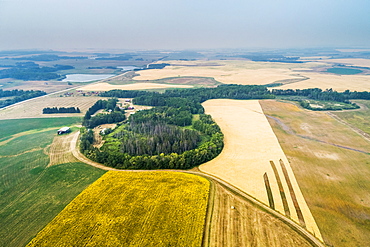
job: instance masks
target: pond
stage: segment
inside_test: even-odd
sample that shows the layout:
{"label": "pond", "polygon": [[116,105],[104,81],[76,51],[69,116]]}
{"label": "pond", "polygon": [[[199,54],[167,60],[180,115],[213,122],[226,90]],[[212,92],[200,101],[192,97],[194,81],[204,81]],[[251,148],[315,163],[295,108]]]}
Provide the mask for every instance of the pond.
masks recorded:
{"label": "pond", "polygon": [[116,75],[112,74],[68,74],[65,79],[61,80],[64,82],[87,82],[91,81],[102,80]]}
{"label": "pond", "polygon": [[326,72],[342,75],[352,75],[362,73],[363,71],[358,69],[346,68],[330,68],[326,70]]}

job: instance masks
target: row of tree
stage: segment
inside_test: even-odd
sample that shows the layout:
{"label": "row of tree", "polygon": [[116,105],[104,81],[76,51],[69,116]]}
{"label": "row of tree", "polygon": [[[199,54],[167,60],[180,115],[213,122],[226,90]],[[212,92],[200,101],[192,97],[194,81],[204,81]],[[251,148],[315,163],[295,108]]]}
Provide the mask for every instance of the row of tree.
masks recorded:
{"label": "row of tree", "polygon": [[220,99],[224,98],[233,99],[266,99],[275,97],[265,86],[257,85],[237,85],[229,84],[227,85],[220,85],[215,88],[179,89],[167,90],[163,93],[139,91],[119,90],[113,90],[101,93],[100,96],[105,97],[130,98],[135,98],[133,103],[154,106],[169,106],[178,107],[182,106],[184,107],[190,104],[189,108],[194,108],[197,110],[191,110],[195,113],[201,109],[200,103],[210,99]]}
{"label": "row of tree", "polygon": [[62,107],[59,108],[55,107],[51,107],[53,108],[46,107],[48,108],[43,108],[43,114],[49,114],[66,113],[79,113],[81,112],[79,108],[77,107],[66,107],[68,108]]}
{"label": "row of tree", "polygon": [[306,97],[310,99],[325,101],[333,101],[349,103],[349,100],[354,99],[359,99],[370,100],[370,92],[365,91],[361,92],[347,90],[343,92],[338,92],[332,89],[328,89],[324,90],[317,88],[311,88],[309,89],[285,89],[287,90],[279,89],[273,89],[271,94],[282,96],[302,96]]}
{"label": "row of tree", "polygon": [[[25,90],[27,91],[19,90],[18,91],[12,90],[13,92],[16,96],[10,99],[2,100],[0,100],[0,108],[2,108],[16,103],[19,102],[29,99],[41,96],[46,94],[46,92],[38,90]],[[7,91],[2,91],[2,92],[5,96],[7,93]]]}

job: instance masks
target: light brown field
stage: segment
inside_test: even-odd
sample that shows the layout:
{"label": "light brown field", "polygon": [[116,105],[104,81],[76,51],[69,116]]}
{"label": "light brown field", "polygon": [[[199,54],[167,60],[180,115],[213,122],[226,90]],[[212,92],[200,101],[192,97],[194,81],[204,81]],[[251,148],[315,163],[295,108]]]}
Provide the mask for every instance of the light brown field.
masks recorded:
{"label": "light brown field", "polygon": [[135,72],[141,75],[133,78],[136,80],[154,80],[163,78],[183,76],[191,76],[212,77],[216,80],[223,83],[230,84],[234,83],[243,85],[254,84],[262,85],[272,83],[279,80],[295,79],[300,77],[295,76],[294,70],[302,68],[310,68],[324,65],[321,63],[314,63],[294,64],[280,63],[256,62],[241,60],[236,60],[220,61],[217,60],[213,61],[168,61],[173,66],[168,66],[163,69],[156,69]]}
{"label": "light brown field", "polygon": [[[0,119],[6,119],[29,118],[57,117],[82,117],[89,107],[90,108],[97,100],[102,99],[99,97],[65,97],[47,96],[44,97],[32,99],[26,102],[16,104],[5,109],[0,109]],[[82,113],[66,114],[42,114],[42,110],[46,107],[79,107]]]}
{"label": "light brown field", "polygon": [[[192,76],[211,77],[222,83],[229,84],[237,84],[248,85],[252,84],[263,85],[276,82],[282,82],[284,85],[277,88],[286,89],[294,89],[317,88],[326,89],[331,88],[338,91],[343,91],[348,89],[354,91],[359,91],[370,90],[370,75],[342,75],[328,74],[320,72],[320,68],[330,67],[333,62],[347,63],[356,65],[369,66],[370,60],[364,59],[351,59],[345,60],[325,59],[307,63],[291,63],[293,64],[285,63],[255,62],[242,60],[214,61],[168,61],[172,65],[161,69],[139,71],[140,76],[134,77],[135,80],[154,80],[164,78],[183,76]],[[310,79],[304,80],[299,80],[306,77]]]}
{"label": "light brown field", "polygon": [[77,162],[78,160],[74,157],[72,153],[72,149],[76,147],[72,146],[71,147],[71,142],[74,136],[75,135],[69,134],[62,134],[64,135],[59,135],[55,136],[48,152],[50,159],[48,166],[50,166],[67,163]]}
{"label": "light brown field", "polygon": [[370,91],[370,75],[344,75],[326,74],[314,72],[307,72],[301,71],[300,75],[310,78],[310,79],[294,83],[288,84],[283,85],[279,87],[276,87],[276,89],[297,89],[316,88],[320,88],[324,90],[331,88],[334,90],[339,91],[351,90],[352,91]]}
{"label": "light brown field", "polygon": [[352,59],[324,59],[320,61],[331,63],[337,63],[349,65],[364,67],[370,67],[370,59],[354,58],[350,58]]}
{"label": "light brown field", "polygon": [[7,86],[5,90],[12,90],[16,89],[29,90],[41,90],[47,92],[45,93],[50,93],[67,89],[69,89],[77,86],[75,85],[68,85],[67,82],[57,81],[18,81],[13,87],[12,84],[3,84]]}
{"label": "light brown field", "polygon": [[370,246],[370,193],[370,184],[369,180],[370,174],[370,155],[363,153],[338,147],[331,144],[340,145],[370,153],[370,142],[354,131],[349,127],[323,112],[315,112],[301,109],[292,104],[279,102],[272,100],[260,101],[264,113],[279,119],[280,123],[269,118],[270,123],[274,130],[284,151],[291,163],[292,168],[299,182],[300,187],[315,219],[325,242],[330,246]]}
{"label": "light brown field", "polygon": [[139,83],[120,85],[114,85],[110,84],[103,82],[105,83],[100,83],[92,84],[79,88],[79,90],[88,91],[107,91],[115,89],[128,90],[140,90],[153,89],[174,88],[192,88],[192,86],[186,85],[173,85],[169,84],[149,83]]}
{"label": "light brown field", "polygon": [[242,198],[238,195],[231,192],[217,183],[214,183],[215,189],[214,207],[212,215],[212,219],[210,229],[210,246],[246,246],[293,247],[298,246],[307,247],[312,245],[300,235],[284,223]]}
{"label": "light brown field", "polygon": [[203,103],[206,113],[211,115],[220,127],[225,136],[225,145],[223,150],[220,155],[211,161],[200,166],[200,170],[218,177],[234,185],[269,206],[269,202],[263,176],[265,172],[268,175],[275,204],[275,209],[285,215],[285,210],[278,186],[270,161],[274,162],[276,166],[282,182],[291,216],[292,219],[299,223],[299,215],[293,202],[293,198],[289,192],[288,184],[284,178],[282,169],[279,160],[281,159],[285,165],[301,211],[308,230],[320,239],[321,235],[306,203],[301,193],[293,172],[286,157],[259,104],[256,100],[245,101],[223,100],[210,100]]}

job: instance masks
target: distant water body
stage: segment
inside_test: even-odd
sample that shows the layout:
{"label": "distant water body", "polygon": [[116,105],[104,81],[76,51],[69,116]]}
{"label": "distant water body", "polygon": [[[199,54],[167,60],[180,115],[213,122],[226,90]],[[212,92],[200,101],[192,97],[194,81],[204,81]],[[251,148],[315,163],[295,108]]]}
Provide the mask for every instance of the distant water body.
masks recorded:
{"label": "distant water body", "polygon": [[114,74],[70,74],[65,76],[67,77],[61,81],[66,82],[86,82],[100,80],[106,79],[110,77],[115,76]]}
{"label": "distant water body", "polygon": [[119,66],[116,68],[119,68],[123,71],[130,71],[135,69],[139,67],[131,66]]}

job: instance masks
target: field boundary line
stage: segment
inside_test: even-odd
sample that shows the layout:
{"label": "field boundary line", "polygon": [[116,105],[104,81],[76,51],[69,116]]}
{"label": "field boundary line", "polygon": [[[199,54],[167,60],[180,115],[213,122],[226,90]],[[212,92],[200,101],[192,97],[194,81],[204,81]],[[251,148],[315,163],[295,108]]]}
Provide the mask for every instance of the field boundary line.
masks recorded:
{"label": "field boundary line", "polygon": [[211,222],[212,222],[214,209],[215,199],[216,187],[213,181],[207,178],[205,178],[209,181],[210,185],[209,189],[208,202],[207,206],[205,219],[203,231],[202,244],[203,247],[207,247],[211,246],[210,239],[211,241],[211,231],[212,227]]}

